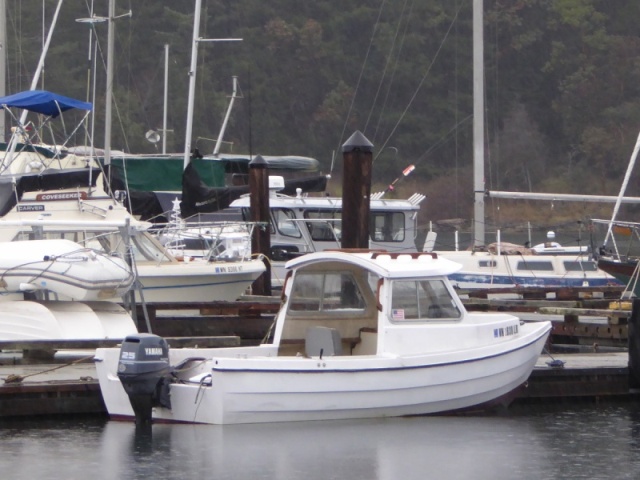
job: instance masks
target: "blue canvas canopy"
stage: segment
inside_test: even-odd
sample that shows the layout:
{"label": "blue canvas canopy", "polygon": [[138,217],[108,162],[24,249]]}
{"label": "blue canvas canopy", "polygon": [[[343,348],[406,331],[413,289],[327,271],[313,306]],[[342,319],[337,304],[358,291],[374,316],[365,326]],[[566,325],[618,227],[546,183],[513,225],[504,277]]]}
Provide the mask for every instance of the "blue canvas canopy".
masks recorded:
{"label": "blue canvas canopy", "polygon": [[88,102],[84,102],[43,90],[29,90],[0,98],[0,108],[10,107],[13,108],[19,108],[37,113],[43,114],[54,118],[60,115],[60,113],[71,109],[92,110],[92,104]]}

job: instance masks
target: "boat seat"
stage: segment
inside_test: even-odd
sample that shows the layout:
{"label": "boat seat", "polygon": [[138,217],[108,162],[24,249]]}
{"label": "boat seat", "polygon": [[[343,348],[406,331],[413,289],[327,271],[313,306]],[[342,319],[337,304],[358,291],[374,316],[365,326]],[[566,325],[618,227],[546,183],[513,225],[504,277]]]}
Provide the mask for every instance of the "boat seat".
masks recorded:
{"label": "boat seat", "polygon": [[442,318],[445,316],[443,312],[443,310],[441,306],[436,304],[433,304],[428,307],[427,316],[427,318]]}
{"label": "boat seat", "polygon": [[359,342],[353,345],[352,350],[352,355],[375,355],[377,351],[377,328],[365,327],[360,329]]}
{"label": "boat seat", "polygon": [[340,334],[337,329],[321,326],[313,326],[308,329],[305,338],[305,353],[307,357],[330,356],[342,355],[342,343]]}

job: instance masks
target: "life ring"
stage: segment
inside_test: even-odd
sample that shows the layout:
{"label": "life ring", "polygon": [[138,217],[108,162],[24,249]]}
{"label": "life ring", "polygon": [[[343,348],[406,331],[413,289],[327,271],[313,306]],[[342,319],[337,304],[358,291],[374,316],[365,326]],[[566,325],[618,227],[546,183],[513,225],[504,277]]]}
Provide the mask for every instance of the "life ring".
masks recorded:
{"label": "life ring", "polygon": [[39,173],[43,171],[45,167],[45,166],[42,161],[37,160],[29,162],[26,166],[24,173]]}

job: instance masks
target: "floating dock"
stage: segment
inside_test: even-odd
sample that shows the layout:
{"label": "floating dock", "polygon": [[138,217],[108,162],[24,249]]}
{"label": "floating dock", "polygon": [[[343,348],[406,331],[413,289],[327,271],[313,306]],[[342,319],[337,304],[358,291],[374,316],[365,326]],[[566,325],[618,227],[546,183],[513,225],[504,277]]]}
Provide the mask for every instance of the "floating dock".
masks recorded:
{"label": "floating dock", "polygon": [[[552,300],[528,290],[532,297],[512,300],[471,297],[465,301],[468,309],[497,309],[509,311],[527,321],[552,320],[553,326],[550,351],[541,356],[526,385],[515,398],[515,403],[542,402],[570,402],[580,400],[631,400],[640,397],[640,333],[629,320],[632,316],[631,309],[613,308],[606,296],[597,300],[592,293],[574,298],[565,291],[555,293]],[[93,353],[98,346],[115,346],[118,342],[111,340],[98,343],[53,341],[33,342],[0,342],[0,401],[0,418],[40,415],[54,415],[107,414],[102,398],[93,361]],[[262,338],[279,306],[279,298],[248,299],[243,302],[231,302],[227,304],[203,304],[193,313],[170,304],[154,306],[149,316],[154,332],[168,339],[171,346],[232,346],[247,342],[256,343]],[[63,354],[65,348],[71,353]]]}

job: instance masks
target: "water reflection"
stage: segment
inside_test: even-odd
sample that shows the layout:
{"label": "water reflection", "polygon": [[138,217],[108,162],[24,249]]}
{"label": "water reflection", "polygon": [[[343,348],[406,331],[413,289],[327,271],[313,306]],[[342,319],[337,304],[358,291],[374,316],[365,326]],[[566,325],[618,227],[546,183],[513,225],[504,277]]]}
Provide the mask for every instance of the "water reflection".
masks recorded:
{"label": "water reflection", "polygon": [[498,417],[429,417],[398,419],[225,426],[185,425],[154,425],[150,431],[138,431],[133,424],[98,420],[87,421],[21,422],[2,424],[0,431],[0,471],[9,472],[11,480],[42,478],[136,479],[141,478],[168,479],[212,478],[217,479],[291,479],[324,480],[338,478],[382,480],[443,479],[547,479],[570,478],[609,479],[614,469],[617,479],[635,479],[640,468],[640,406],[626,404],[621,406],[599,407],[592,406],[517,412]]}

